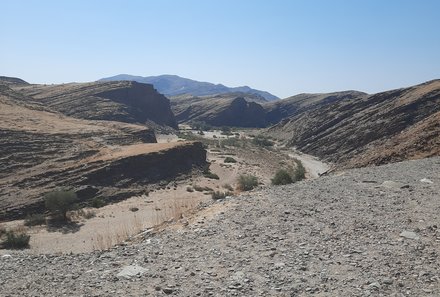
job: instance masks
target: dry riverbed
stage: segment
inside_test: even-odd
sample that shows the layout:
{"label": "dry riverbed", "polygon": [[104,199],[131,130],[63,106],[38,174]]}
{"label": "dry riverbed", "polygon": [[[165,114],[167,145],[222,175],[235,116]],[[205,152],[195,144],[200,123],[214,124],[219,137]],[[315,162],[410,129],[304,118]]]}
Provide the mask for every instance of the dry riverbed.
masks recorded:
{"label": "dry riverbed", "polygon": [[[257,176],[262,185],[269,185],[276,170],[294,163],[287,154],[256,147],[239,147],[229,146],[223,147],[209,146],[207,155],[211,172],[217,175],[220,179],[212,179],[199,175],[171,183],[158,190],[152,191],[147,195],[133,197],[123,201],[105,206],[97,209],[91,208],[84,209],[85,213],[91,214],[88,220],[80,216],[74,217],[73,222],[65,226],[36,226],[28,228],[23,226],[24,220],[2,223],[2,228],[24,230],[31,235],[30,248],[26,252],[39,254],[44,253],[77,253],[90,252],[96,250],[105,250],[130,239],[137,234],[171,220],[190,219],[201,205],[211,202],[212,198],[209,190],[224,192],[232,190],[235,194],[239,194],[235,189],[238,176],[242,174],[251,174]],[[158,141],[165,144],[179,141],[175,135],[158,135]],[[212,135],[217,135],[217,139],[226,138],[218,132],[205,136],[212,139]],[[224,163],[226,157],[235,159],[236,163]],[[6,250],[0,250],[0,254],[10,253]],[[197,187],[206,189],[203,191],[196,191]]]}

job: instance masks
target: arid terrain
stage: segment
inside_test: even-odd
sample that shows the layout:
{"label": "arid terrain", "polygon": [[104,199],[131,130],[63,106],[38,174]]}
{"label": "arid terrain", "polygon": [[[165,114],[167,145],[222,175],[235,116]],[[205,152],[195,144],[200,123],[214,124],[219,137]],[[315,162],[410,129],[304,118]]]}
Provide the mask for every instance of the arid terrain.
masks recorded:
{"label": "arid terrain", "polygon": [[432,158],[387,165],[379,167],[349,170],[329,176],[297,183],[293,185],[260,189],[220,201],[207,203],[196,213],[144,233],[123,245],[112,248],[108,251],[67,255],[52,254],[44,255],[32,255],[25,252],[12,252],[0,257],[2,295],[53,296],[60,294],[84,296],[123,295],[128,296],[163,295],[186,296],[428,296],[438,296],[440,292],[439,258],[440,248],[439,217],[440,203],[438,196],[440,189],[439,169],[440,159]]}
{"label": "arid terrain", "polygon": [[[310,296],[440,296],[440,235],[439,231],[440,191],[440,85],[438,79],[413,87],[370,95],[354,91],[320,94],[303,94],[271,102],[253,93],[232,93],[202,96],[182,95],[166,98],[151,85],[126,81],[79,83],[56,85],[34,85],[17,78],[0,77],[0,170],[0,239],[11,232],[30,235],[29,246],[21,250],[0,248],[0,296],[105,296],[109,295],[138,296]],[[77,207],[66,212],[66,222],[57,221],[45,204],[46,194],[61,188],[71,190],[77,197]],[[302,176],[283,185],[275,185],[276,174],[284,170],[290,179],[302,172]],[[244,188],[240,181],[245,175],[256,182],[250,189]],[[44,222],[29,226],[30,215],[40,215]]]}

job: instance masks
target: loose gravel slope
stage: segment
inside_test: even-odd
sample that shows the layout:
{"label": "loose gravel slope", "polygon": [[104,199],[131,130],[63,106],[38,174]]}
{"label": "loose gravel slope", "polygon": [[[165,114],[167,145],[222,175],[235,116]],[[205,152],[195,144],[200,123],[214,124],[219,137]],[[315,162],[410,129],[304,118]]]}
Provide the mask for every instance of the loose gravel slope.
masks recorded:
{"label": "loose gravel slope", "polygon": [[0,296],[7,296],[222,296],[440,296],[440,232],[438,228],[440,224],[440,157],[387,165],[380,167],[357,169],[288,186],[267,188],[215,203],[200,213],[211,214],[181,221],[139,242],[117,247],[107,252],[73,255],[30,255],[20,252],[13,252],[0,257]]}

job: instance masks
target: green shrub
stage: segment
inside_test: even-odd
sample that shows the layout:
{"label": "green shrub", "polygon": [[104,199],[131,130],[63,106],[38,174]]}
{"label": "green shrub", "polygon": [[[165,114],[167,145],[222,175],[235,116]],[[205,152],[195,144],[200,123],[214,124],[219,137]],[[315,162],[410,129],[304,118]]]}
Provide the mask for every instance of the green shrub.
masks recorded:
{"label": "green shrub", "polygon": [[45,195],[45,203],[46,209],[48,209],[53,215],[57,215],[61,217],[64,221],[68,220],[67,216],[67,212],[73,208],[77,199],[77,194],[73,191],[60,190],[54,191],[49,193]]}
{"label": "green shrub", "polygon": [[101,198],[100,197],[96,197],[92,199],[90,205],[95,208],[100,208],[106,205],[105,201]]}
{"label": "green shrub", "polygon": [[30,214],[32,215],[27,215],[24,221],[24,225],[27,226],[33,226],[40,225],[44,225],[46,222],[45,216],[42,214]]}
{"label": "green shrub", "polygon": [[230,157],[226,157],[224,160],[224,163],[236,163],[237,162],[234,158]]}
{"label": "green shrub", "polygon": [[258,180],[256,176],[250,175],[240,175],[238,178],[237,186],[239,190],[244,191],[249,191],[258,186]]}
{"label": "green shrub", "polygon": [[187,192],[194,192],[194,189],[192,187],[188,186],[186,189]]}
{"label": "green shrub", "polygon": [[294,182],[302,180],[305,178],[305,169],[301,161],[296,159],[295,158],[296,165],[295,169],[293,171],[292,178]]}
{"label": "green shrub", "polygon": [[8,231],[7,233],[6,231],[6,238],[4,242],[3,241],[3,245],[5,248],[14,249],[18,249],[29,248],[30,235],[28,235],[24,233],[20,233],[16,234],[16,233],[12,231]]}
{"label": "green shrub", "polygon": [[283,169],[279,169],[275,174],[273,178],[271,181],[273,185],[284,185],[288,184],[293,183],[292,177],[291,176],[287,170]]}

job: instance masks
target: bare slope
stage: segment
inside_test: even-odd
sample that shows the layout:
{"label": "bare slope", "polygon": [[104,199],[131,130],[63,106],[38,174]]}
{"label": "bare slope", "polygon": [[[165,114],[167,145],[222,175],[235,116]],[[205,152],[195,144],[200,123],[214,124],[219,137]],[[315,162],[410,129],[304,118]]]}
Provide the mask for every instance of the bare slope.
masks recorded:
{"label": "bare slope", "polygon": [[83,201],[96,196],[101,196],[109,200],[118,199],[145,192],[146,184],[189,171],[194,166],[201,166],[205,164],[206,155],[200,143],[155,144],[156,140],[152,130],[144,126],[118,122],[81,120],[48,111],[46,107],[32,102],[33,99],[16,92],[5,86],[0,86],[0,132],[2,143],[0,147],[0,218],[9,218],[22,216],[26,213],[42,207],[43,194],[58,187],[66,187],[75,189]]}
{"label": "bare slope", "polygon": [[338,102],[350,101],[367,96],[366,93],[355,91],[343,91],[343,92],[308,94],[300,94],[284,99],[263,104],[266,114],[266,120],[268,124],[275,124],[286,118],[299,114],[311,109],[320,108]]}
{"label": "bare slope", "polygon": [[268,129],[267,133],[275,137],[288,140],[290,144],[302,151],[325,159],[334,162],[338,162],[351,167],[370,165],[376,165],[408,159],[439,155],[440,135],[439,118],[438,113],[440,109],[440,80],[435,80],[417,86],[390,91],[362,97],[352,100],[340,100],[328,105],[321,105],[317,107],[295,115]]}
{"label": "bare slope", "polygon": [[169,100],[154,89],[152,85],[138,83],[125,81],[126,82],[110,82],[76,83],[57,85],[39,85],[19,86],[13,87],[17,91],[23,93],[35,100],[52,109],[72,117],[85,119],[118,121],[130,123],[134,123],[147,124],[153,122],[159,125],[164,125],[177,128],[177,125],[170,107]]}

